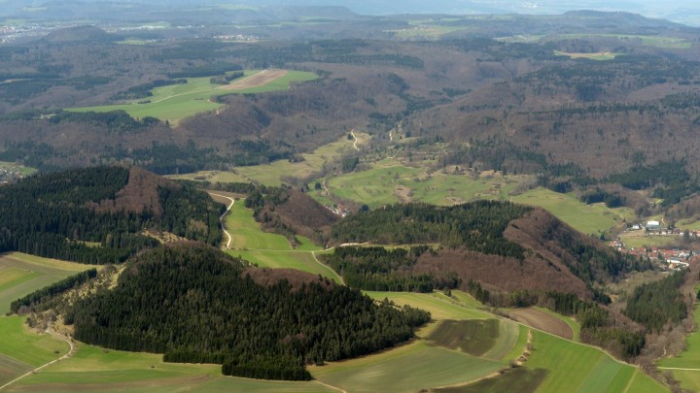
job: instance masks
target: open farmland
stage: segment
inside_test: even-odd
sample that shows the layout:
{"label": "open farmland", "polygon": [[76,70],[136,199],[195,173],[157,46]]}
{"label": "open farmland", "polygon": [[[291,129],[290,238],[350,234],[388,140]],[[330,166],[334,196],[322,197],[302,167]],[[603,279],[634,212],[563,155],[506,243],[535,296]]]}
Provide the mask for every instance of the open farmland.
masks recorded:
{"label": "open farmland", "polygon": [[582,58],[601,61],[612,60],[616,58],[619,54],[611,52],[605,52],[583,53],[571,53],[558,51],[554,51],[555,55],[560,56],[564,56],[568,57],[572,59],[578,59]]}
{"label": "open farmland", "polygon": [[131,393],[152,392],[194,391],[199,392],[262,392],[298,393],[307,392],[312,393],[333,392],[334,390],[316,382],[296,382],[256,380],[243,378],[223,377],[220,373],[220,365],[197,365],[162,363],[162,355],[107,350],[83,344],[78,344],[76,353],[71,358],[64,360],[22,380],[7,391],[36,392],[73,392],[77,391],[92,392],[127,392]]}
{"label": "open farmland", "polygon": [[287,89],[292,83],[308,81],[315,79],[316,75],[308,72],[275,70],[247,70],[244,77],[227,85],[212,84],[209,77],[195,78],[188,78],[186,84],[179,84],[159,87],[152,90],[153,95],[146,100],[135,101],[129,104],[74,108],[70,111],[87,112],[108,112],[118,110],[124,110],[131,116],[136,118],[153,117],[175,123],[194,114],[216,110],[224,105],[209,101],[211,97],[232,94],[247,94],[267,92]]}
{"label": "open farmland", "polygon": [[92,266],[43,258],[20,253],[11,253],[0,256],[0,313],[4,314],[9,312],[11,302],[28,294],[81,271],[88,270]]}
{"label": "open farmland", "polygon": [[533,348],[532,355],[526,364],[527,368],[548,370],[547,375],[537,391],[543,393],[568,391],[591,392],[666,392],[665,388],[643,372],[631,366],[617,361],[599,349],[571,342],[539,331],[533,331]]}
{"label": "open farmland", "polygon": [[69,344],[46,333],[42,334],[37,334],[24,325],[25,318],[14,316],[12,317],[0,317],[0,335],[2,339],[2,345],[0,345],[0,386],[36,368],[62,356],[69,351]]}

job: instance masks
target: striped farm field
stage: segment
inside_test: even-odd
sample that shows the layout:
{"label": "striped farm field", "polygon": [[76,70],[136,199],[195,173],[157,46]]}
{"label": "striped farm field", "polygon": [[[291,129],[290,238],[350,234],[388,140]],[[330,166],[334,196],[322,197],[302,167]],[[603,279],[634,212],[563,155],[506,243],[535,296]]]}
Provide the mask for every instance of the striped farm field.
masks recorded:
{"label": "striped farm field", "polygon": [[0,256],[0,313],[4,314],[9,312],[11,302],[30,293],[82,271],[87,270],[92,266],[38,257],[20,253],[10,253]]}
{"label": "striped farm field", "polygon": [[320,381],[349,392],[415,392],[425,389],[468,382],[496,372],[504,367],[505,363],[488,360],[440,347],[429,345],[422,340],[379,354],[318,367],[310,367],[313,376]]}
{"label": "striped farm field", "polygon": [[631,392],[667,392],[666,388],[641,371],[632,366],[617,361],[599,349],[576,343],[534,330],[533,335],[533,349],[532,354],[525,366],[531,369],[548,369],[547,375],[537,391],[545,393],[571,391],[596,393],[601,392],[625,392],[627,387],[634,384],[639,390],[626,390]]}

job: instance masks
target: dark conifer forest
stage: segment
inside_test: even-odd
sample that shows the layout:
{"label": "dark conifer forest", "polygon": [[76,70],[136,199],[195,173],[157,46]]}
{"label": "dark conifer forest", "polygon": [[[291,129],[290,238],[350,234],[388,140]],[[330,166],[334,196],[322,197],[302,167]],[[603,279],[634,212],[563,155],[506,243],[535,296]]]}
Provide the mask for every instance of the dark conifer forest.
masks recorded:
{"label": "dark conifer forest", "polygon": [[[159,244],[156,239],[142,235],[142,231],[147,229],[171,232],[178,236],[217,245],[222,235],[218,218],[222,210],[222,205],[214,203],[207,194],[190,187],[173,184],[169,186],[146,172],[118,167],[95,167],[95,168],[71,170],[30,177],[0,190],[0,251],[18,251],[40,256],[92,264],[119,263],[141,250],[154,247]],[[148,187],[136,191],[135,195],[128,195],[135,190],[124,191],[131,180],[149,183]],[[148,192],[152,193],[152,198],[148,198]]]}
{"label": "dark conifer forest", "polygon": [[430,320],[430,313],[407,307],[399,308],[388,302],[378,304],[358,291],[342,286],[311,284],[294,288],[285,280],[271,286],[258,285],[244,271],[245,261],[232,258],[208,245],[163,246],[147,252],[129,262],[115,289],[101,292],[77,302],[66,318],[67,322],[74,323],[76,340],[115,349],[164,353],[166,362],[223,363],[223,373],[254,378],[299,380],[311,379],[303,365],[345,359],[375,352],[412,338],[414,329]]}

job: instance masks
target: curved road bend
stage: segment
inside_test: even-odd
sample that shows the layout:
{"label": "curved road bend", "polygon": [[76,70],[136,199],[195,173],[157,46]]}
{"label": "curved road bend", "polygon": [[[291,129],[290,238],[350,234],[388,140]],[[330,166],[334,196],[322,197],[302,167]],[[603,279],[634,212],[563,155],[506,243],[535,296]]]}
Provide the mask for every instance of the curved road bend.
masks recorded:
{"label": "curved road bend", "polygon": [[235,199],[230,197],[219,194],[208,192],[209,195],[214,196],[220,197],[226,199],[228,199],[231,203],[227,207],[226,211],[220,216],[220,220],[222,227],[222,229],[226,235],[228,239],[226,246],[226,249],[230,249],[230,246],[232,241],[232,237],[230,233],[226,229],[224,219],[225,217],[233,206],[235,202]]}

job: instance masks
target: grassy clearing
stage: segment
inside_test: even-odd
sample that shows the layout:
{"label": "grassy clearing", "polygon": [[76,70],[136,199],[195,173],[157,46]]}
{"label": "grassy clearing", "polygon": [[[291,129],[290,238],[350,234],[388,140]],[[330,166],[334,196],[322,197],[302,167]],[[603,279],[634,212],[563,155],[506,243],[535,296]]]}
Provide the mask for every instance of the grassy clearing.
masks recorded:
{"label": "grassy clearing", "polygon": [[253,217],[253,211],[245,208],[244,201],[240,200],[235,203],[226,218],[226,229],[230,232],[232,237],[231,250],[225,251],[234,256],[238,256],[261,267],[276,268],[289,268],[304,271],[316,275],[320,274],[333,280],[338,283],[342,282],[340,276],[329,267],[316,261],[312,253],[323,250],[306,238],[297,235],[298,244],[296,248],[292,248],[288,240],[283,236],[276,234],[263,232]]}
{"label": "grassy clearing", "polygon": [[297,236],[300,245],[295,249],[292,248],[289,242],[284,236],[276,234],[263,232],[258,224],[253,217],[252,210],[245,208],[245,204],[244,200],[239,200],[233,206],[226,217],[225,223],[227,230],[232,234],[232,239],[231,248],[238,250],[266,250],[289,251],[317,251],[322,249],[316,246],[308,239],[303,237]]}
{"label": "grassy clearing", "polygon": [[[292,82],[302,82],[315,79],[316,75],[312,73],[296,71],[290,71],[286,74],[262,86],[233,90],[222,88],[222,85],[212,84],[209,77],[197,78],[186,78],[189,83],[159,87],[152,90],[153,96],[126,104],[77,108],[70,109],[71,111],[84,112],[106,112],[118,110],[123,110],[133,117],[140,118],[150,116],[176,123],[180,120],[198,113],[206,112],[218,109],[224,105],[208,101],[211,97],[235,94],[251,94],[288,89]],[[260,70],[246,70],[244,78],[248,78],[261,72]],[[139,102],[150,101],[139,105]]]}
{"label": "grassy clearing", "polygon": [[76,273],[91,268],[91,266],[37,257],[19,253],[11,253],[0,256],[0,313],[4,314],[10,311],[10,302]]}
{"label": "grassy clearing", "polygon": [[69,351],[69,345],[65,342],[54,337],[48,334],[43,334],[39,335],[32,332],[24,325],[25,318],[16,316],[0,318],[0,335],[3,339],[2,345],[0,345],[0,354],[4,355],[30,366],[36,367],[44,364],[61,356]]}
{"label": "grassy clearing", "polygon": [[511,198],[512,203],[513,202],[542,207],[579,231],[585,234],[597,234],[613,227],[621,223],[623,219],[630,220],[634,218],[634,213],[628,208],[621,208],[611,209],[602,204],[596,204],[588,205],[578,200],[573,193],[566,194],[562,194],[543,188],[537,188]]}
{"label": "grassy clearing", "polygon": [[696,392],[700,391],[700,370],[672,370],[673,376],[677,380],[681,383],[681,387],[688,390]]}
{"label": "grassy clearing", "polygon": [[78,350],[75,355],[21,381],[16,387],[18,391],[53,392],[92,391],[109,392],[128,392],[132,393],[151,392],[195,391],[200,392],[287,392],[291,393],[312,392],[330,392],[334,391],[315,382],[280,382],[228,377],[220,375],[220,365],[199,365],[162,363],[162,355],[107,350],[78,343]]}
{"label": "grassy clearing", "polygon": [[499,321],[495,319],[487,319],[485,320],[467,320],[459,321],[449,320],[441,321],[438,325],[427,338],[430,343],[450,349],[458,349],[469,354],[479,357],[483,355],[493,348],[499,336]]}
{"label": "grassy clearing", "polygon": [[467,382],[495,372],[504,367],[503,363],[482,359],[440,347],[428,345],[423,341],[416,342],[376,355],[327,365],[320,367],[311,367],[310,371],[315,378],[321,381],[341,388],[349,392],[415,392],[421,389]]}
{"label": "grassy clearing", "polygon": [[551,392],[574,391],[585,392],[624,391],[634,376],[632,383],[642,389],[629,391],[659,392],[666,391],[663,387],[647,375],[641,372],[635,373],[636,369],[631,366],[619,363],[598,349],[578,344],[538,331],[532,331],[534,349],[530,358],[526,364],[527,368],[536,369],[540,368],[548,370],[547,376],[538,390],[540,392]]}

